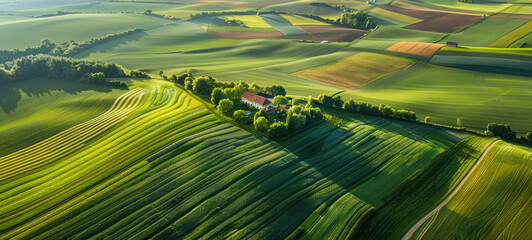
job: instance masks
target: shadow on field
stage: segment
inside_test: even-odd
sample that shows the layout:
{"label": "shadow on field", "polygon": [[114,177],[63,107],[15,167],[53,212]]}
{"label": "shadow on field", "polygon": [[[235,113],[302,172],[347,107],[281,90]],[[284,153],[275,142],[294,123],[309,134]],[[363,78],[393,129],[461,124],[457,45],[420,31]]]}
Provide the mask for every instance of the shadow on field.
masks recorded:
{"label": "shadow on field", "polygon": [[22,100],[23,93],[29,97],[38,97],[51,94],[52,91],[62,91],[71,94],[77,94],[84,91],[112,92],[113,87],[104,85],[64,81],[47,79],[45,78],[38,78],[40,79],[35,79],[16,82],[0,83],[0,106],[5,113],[10,113],[15,111],[18,103]]}

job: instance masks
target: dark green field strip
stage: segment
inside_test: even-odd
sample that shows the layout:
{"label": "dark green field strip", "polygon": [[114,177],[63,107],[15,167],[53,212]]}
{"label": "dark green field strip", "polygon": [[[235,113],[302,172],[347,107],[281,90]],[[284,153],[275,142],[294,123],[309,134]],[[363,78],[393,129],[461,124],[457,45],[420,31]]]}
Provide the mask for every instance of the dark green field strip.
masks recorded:
{"label": "dark green field strip", "polygon": [[496,58],[500,58],[500,60],[507,59],[511,59],[527,61],[532,61],[532,56],[523,55],[517,54],[509,54],[497,53],[485,52],[463,51],[459,51],[446,50],[442,51],[438,51],[435,56],[441,55],[444,56],[468,56],[477,57]]}
{"label": "dark green field strip", "polygon": [[454,187],[459,182],[483,151],[493,140],[476,137],[469,137],[446,151],[435,156],[430,165],[425,171],[420,171],[404,180],[401,184],[392,191],[387,194],[383,207],[378,209],[373,217],[362,226],[361,231],[358,237],[376,239],[392,239],[401,238],[406,231],[427,211],[431,210],[433,206],[437,205]]}

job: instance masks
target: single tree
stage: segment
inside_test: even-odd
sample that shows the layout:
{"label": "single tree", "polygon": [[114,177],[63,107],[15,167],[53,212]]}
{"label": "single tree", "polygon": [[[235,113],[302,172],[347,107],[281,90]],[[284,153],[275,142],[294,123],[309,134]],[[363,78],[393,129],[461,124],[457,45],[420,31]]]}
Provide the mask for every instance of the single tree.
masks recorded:
{"label": "single tree", "polygon": [[225,98],[225,93],[224,95],[223,89],[219,88],[214,88],[211,94],[211,101],[214,105],[218,105],[221,100]]}
{"label": "single tree", "polygon": [[457,120],[457,123],[456,123],[458,127],[462,127],[462,122],[460,118],[457,118],[456,122]]}
{"label": "single tree", "polygon": [[426,124],[430,123],[431,119],[431,117],[430,116],[426,116],[424,120]]}
{"label": "single tree", "polygon": [[275,106],[284,105],[288,104],[288,99],[286,97],[282,96],[278,95],[280,96],[275,96],[273,100],[273,103]]}
{"label": "single tree", "polygon": [[258,117],[254,122],[255,129],[258,131],[266,131],[268,128],[268,120],[264,117]]}
{"label": "single tree", "polygon": [[532,132],[528,132],[526,136],[526,138],[528,142],[528,144],[532,146]]}
{"label": "single tree", "polygon": [[238,121],[244,121],[247,117],[244,110],[238,110],[233,113],[233,118]]}
{"label": "single tree", "polygon": [[232,110],[233,106],[233,102],[231,100],[227,99],[221,99],[223,100],[219,101],[219,106],[218,104],[217,110],[222,113],[226,113]]}
{"label": "single tree", "polygon": [[272,138],[276,139],[286,135],[288,132],[288,128],[286,124],[282,122],[276,122],[271,125],[269,130],[268,131],[269,136]]}

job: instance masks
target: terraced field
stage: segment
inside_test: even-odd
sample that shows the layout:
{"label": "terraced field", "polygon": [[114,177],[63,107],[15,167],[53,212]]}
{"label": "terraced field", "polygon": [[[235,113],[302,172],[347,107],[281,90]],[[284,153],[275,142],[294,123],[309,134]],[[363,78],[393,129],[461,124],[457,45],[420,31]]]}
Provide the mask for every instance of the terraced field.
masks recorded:
{"label": "terraced field", "polygon": [[503,142],[499,142],[488,152],[485,158],[457,193],[431,221],[424,224],[412,238],[423,238],[427,239],[442,238],[474,238],[491,239],[495,238],[524,239],[532,234],[531,229],[532,219],[528,213],[532,205],[531,199],[532,157],[532,149]]}

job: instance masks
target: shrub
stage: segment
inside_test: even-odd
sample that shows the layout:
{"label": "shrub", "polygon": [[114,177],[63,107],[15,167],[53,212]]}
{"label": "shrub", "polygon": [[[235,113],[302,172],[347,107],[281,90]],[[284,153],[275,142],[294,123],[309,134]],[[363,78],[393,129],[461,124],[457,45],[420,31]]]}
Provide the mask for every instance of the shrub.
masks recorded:
{"label": "shrub", "polygon": [[426,124],[430,123],[431,119],[431,117],[430,116],[426,116],[424,120],[424,121]]}
{"label": "shrub", "polygon": [[268,131],[269,136],[274,139],[279,138],[286,135],[288,132],[288,128],[286,124],[282,122],[276,122],[271,125],[269,130]]}
{"label": "shrub", "polygon": [[238,110],[233,113],[233,118],[238,121],[244,121],[247,117],[244,110]]}
{"label": "shrub", "polygon": [[268,120],[264,117],[258,117],[254,122],[255,129],[258,131],[264,131],[268,130]]}
{"label": "shrub", "polygon": [[231,100],[227,99],[222,99],[219,103],[217,110],[222,113],[226,113],[232,110],[233,106],[233,102]]}

